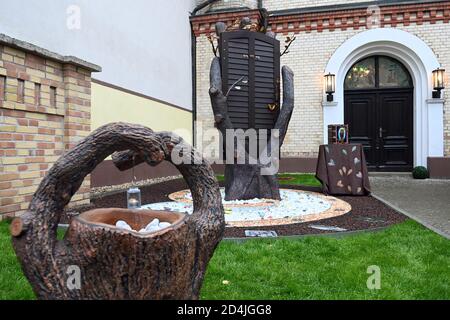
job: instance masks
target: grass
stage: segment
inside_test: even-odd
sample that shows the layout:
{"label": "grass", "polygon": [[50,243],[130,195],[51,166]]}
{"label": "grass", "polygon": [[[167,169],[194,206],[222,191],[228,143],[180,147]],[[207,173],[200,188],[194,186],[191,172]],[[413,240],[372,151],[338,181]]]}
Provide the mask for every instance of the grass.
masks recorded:
{"label": "grass", "polygon": [[[314,175],[305,173],[306,174],[296,174],[284,173],[282,174],[278,174],[279,180],[280,185],[293,185],[314,186],[321,186],[320,182],[316,179]],[[222,175],[217,175],[217,179],[222,182],[223,180],[224,182],[224,176]]]}
{"label": "grass", "polygon": [[[393,226],[382,232],[361,234],[339,238],[319,237],[309,237],[301,239],[251,240],[240,243],[227,241],[220,244],[208,268],[201,294],[202,299],[450,299],[450,241],[425,228],[411,219],[401,224]],[[366,284],[368,277],[367,268],[372,265],[379,265],[381,273],[381,290],[369,290]],[[227,285],[223,285],[223,280],[230,281]]]}
{"label": "grass", "polygon": [[11,237],[9,233],[9,225],[5,222],[1,222],[0,225],[0,300],[11,299],[34,299],[34,295],[29,284],[23,275],[11,244]]}
{"label": "grass", "polygon": [[310,174],[278,174],[280,186],[281,185],[293,185],[314,186],[321,186],[321,183],[316,179],[314,175]]}
{"label": "grass", "polygon": [[[222,241],[218,247],[209,265],[201,293],[201,299],[450,299],[450,241],[425,228],[411,219],[380,232],[359,234],[340,238],[320,237],[309,237],[298,239],[285,239],[271,240],[255,239],[242,242]],[[31,289],[23,275],[11,246],[7,222],[1,222],[0,227],[0,299],[35,299]],[[368,277],[367,268],[372,265],[380,266],[381,273],[381,290],[369,290],[366,285]],[[294,175],[296,183],[312,185],[316,183],[311,175]],[[287,180],[291,185],[294,180]],[[229,284],[222,284],[225,279]]]}

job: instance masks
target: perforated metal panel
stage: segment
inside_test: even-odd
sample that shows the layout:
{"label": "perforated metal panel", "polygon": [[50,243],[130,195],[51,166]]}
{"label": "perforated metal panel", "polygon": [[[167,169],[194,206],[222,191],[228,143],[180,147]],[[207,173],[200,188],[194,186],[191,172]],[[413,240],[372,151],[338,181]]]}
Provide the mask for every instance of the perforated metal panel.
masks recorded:
{"label": "perforated metal panel", "polygon": [[280,44],[278,40],[261,33],[242,30],[243,31],[223,32],[220,38],[220,48],[223,84],[223,92],[228,94],[228,113],[235,128],[246,129],[250,128],[261,129],[269,129],[273,128],[279,112],[280,56]]}

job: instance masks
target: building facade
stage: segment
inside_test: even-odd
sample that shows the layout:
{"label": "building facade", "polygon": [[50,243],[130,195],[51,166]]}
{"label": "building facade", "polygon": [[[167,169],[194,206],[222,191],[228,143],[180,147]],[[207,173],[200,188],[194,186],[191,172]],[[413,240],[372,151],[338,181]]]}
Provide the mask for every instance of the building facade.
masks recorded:
{"label": "building facade", "polygon": [[[297,39],[289,48],[289,53],[281,57],[281,64],[291,67],[295,75],[295,107],[286,139],[282,149],[282,169],[301,171],[314,171],[319,144],[328,142],[327,129],[329,124],[348,123],[353,141],[365,144],[374,170],[403,171],[419,165],[428,167],[433,177],[450,176],[450,96],[447,90],[443,90],[440,98],[433,98],[432,72],[439,68],[447,69],[445,76],[447,86],[450,67],[450,44],[447,39],[450,32],[450,1],[444,1],[293,1],[216,1],[190,18],[196,42],[196,104],[194,113],[198,128],[212,128],[213,120],[208,94],[209,82],[209,65],[213,55],[207,36],[214,32],[214,24],[220,21],[232,25],[237,18],[248,16],[255,22],[262,21],[264,9],[268,12],[268,29],[276,33],[278,40],[283,41],[288,35]],[[335,75],[335,91],[332,102],[327,102],[323,76],[330,73]]]}
{"label": "building facade", "polygon": [[[327,128],[329,124],[348,123],[353,140],[365,144],[373,170],[403,171],[419,165],[427,166],[433,177],[450,177],[450,93],[444,88],[439,98],[434,95],[433,71],[439,68],[448,70],[444,75],[447,87],[450,70],[450,1],[421,1],[399,0],[386,1],[296,0],[246,0],[134,1],[124,10],[123,1],[49,0],[34,2],[19,0],[3,3],[0,18],[0,217],[17,215],[24,211],[41,180],[58,157],[93,130],[108,122],[121,121],[143,124],[157,131],[162,130],[174,131],[198,146],[204,145],[199,133],[215,130],[209,95],[209,67],[214,55],[208,37],[214,30],[216,21],[232,25],[241,18],[248,17],[254,22],[267,21],[268,30],[275,33],[282,46],[287,36],[296,37],[287,54],[281,57],[281,64],[291,67],[295,75],[295,108],[282,150],[281,171],[311,172],[315,170],[318,146],[328,141]],[[73,200],[75,204],[88,203],[90,188],[129,182],[133,179],[130,172],[119,172],[107,158],[89,176]],[[144,163],[133,172],[140,179],[178,174],[174,166],[164,163],[150,170]],[[328,101],[323,77],[331,73],[335,78],[333,101]]]}

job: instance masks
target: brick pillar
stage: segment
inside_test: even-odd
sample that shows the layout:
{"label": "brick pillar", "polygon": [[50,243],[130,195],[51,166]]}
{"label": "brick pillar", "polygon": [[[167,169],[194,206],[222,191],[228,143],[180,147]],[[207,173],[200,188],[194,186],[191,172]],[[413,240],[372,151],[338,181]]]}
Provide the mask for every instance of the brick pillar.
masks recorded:
{"label": "brick pillar", "polygon": [[[70,149],[81,139],[90,133],[91,97],[91,72],[100,71],[100,67],[70,56],[65,57],[41,48],[9,38],[0,34],[0,218],[16,216],[26,211],[32,198],[42,179],[58,158]],[[90,181],[88,176],[77,193],[72,199],[71,206],[89,203]]]}
{"label": "brick pillar", "polygon": [[[65,96],[64,134],[64,145],[65,151],[72,149],[80,140],[84,138],[90,133],[91,121],[91,72],[75,65],[68,64],[63,66],[63,73]],[[72,198],[71,206],[89,203],[90,181],[90,175],[85,179],[78,192]]]}

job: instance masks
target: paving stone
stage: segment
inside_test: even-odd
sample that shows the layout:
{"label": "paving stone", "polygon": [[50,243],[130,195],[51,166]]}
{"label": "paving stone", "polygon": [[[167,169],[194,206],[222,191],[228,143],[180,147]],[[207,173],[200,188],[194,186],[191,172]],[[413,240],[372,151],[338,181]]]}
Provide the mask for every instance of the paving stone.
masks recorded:
{"label": "paving stone", "polygon": [[256,230],[245,230],[245,233],[246,237],[278,237],[277,233],[274,231]]}
{"label": "paving stone", "polygon": [[370,177],[370,181],[373,193],[373,195],[393,206],[420,223],[445,237],[450,239],[450,180],[431,179],[421,180],[416,180],[409,176],[401,175],[394,175],[390,176],[378,176]]}
{"label": "paving stone", "polygon": [[334,226],[318,225],[311,225],[308,227],[315,229],[327,231],[331,231],[342,232],[347,231],[347,229]]}

